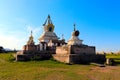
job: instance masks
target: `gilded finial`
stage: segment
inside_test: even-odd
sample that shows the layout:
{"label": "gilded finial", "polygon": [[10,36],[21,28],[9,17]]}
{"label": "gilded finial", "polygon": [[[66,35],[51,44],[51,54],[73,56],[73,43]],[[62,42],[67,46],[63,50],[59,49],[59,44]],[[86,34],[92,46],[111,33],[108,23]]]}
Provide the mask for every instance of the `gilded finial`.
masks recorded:
{"label": "gilded finial", "polygon": [[31,31],[31,37],[32,35],[32,29]]}
{"label": "gilded finial", "polygon": [[33,34],[32,36],[33,33],[31,29],[31,34],[30,39],[33,39]]}
{"label": "gilded finial", "polygon": [[50,15],[48,13],[48,17],[50,20]]}
{"label": "gilded finial", "polygon": [[46,20],[43,25],[44,26],[48,24],[52,24],[52,20],[50,19],[50,15],[48,13],[48,16]]}
{"label": "gilded finial", "polygon": [[48,15],[48,24],[51,24],[52,22],[50,18],[50,15]]}
{"label": "gilded finial", "polygon": [[76,31],[76,24],[74,23],[73,27],[74,25],[74,31]]}
{"label": "gilded finial", "polygon": [[64,39],[64,35],[62,33],[62,41]]}
{"label": "gilded finial", "polygon": [[27,43],[29,45],[33,45],[34,43],[32,33],[33,33],[31,29],[31,34]]}

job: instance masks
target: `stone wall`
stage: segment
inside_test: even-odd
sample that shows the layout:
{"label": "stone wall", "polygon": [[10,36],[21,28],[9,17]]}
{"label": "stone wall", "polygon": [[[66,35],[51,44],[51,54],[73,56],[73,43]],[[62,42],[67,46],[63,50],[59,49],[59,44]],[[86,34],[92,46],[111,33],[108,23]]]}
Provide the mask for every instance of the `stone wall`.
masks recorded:
{"label": "stone wall", "polygon": [[91,46],[73,46],[75,45],[71,46],[71,54],[95,54],[95,47]]}
{"label": "stone wall", "polygon": [[29,60],[35,57],[42,59],[47,59],[51,58],[52,54],[55,54],[55,50],[49,50],[45,51],[47,50],[43,51],[39,51],[35,50],[33,51],[29,50],[25,51],[27,50],[21,50],[23,51],[18,51],[14,56],[16,57],[16,61],[20,61]]}
{"label": "stone wall", "polygon": [[56,54],[53,55],[53,58],[58,61],[66,63],[70,63],[74,64],[79,63],[84,63],[82,64],[94,62],[99,63],[104,63],[106,60],[105,55],[97,54],[95,52],[95,47],[93,46],[81,45],[77,46],[79,45],[74,46],[76,45],[72,45],[70,46],[65,46],[57,47],[56,50]]}
{"label": "stone wall", "polygon": [[95,47],[91,46],[76,46],[72,45],[70,46],[66,46],[56,47],[56,54],[96,54],[95,51]]}
{"label": "stone wall", "polygon": [[56,54],[68,54],[68,47],[64,48],[65,47],[57,47],[56,50]]}
{"label": "stone wall", "polygon": [[72,64],[79,63],[84,63],[82,64],[86,63],[90,63],[92,62],[99,63],[104,63],[106,60],[105,55],[91,54],[84,55],[76,54],[72,54],[70,55],[70,59],[69,63],[74,63]]}
{"label": "stone wall", "polygon": [[54,59],[60,62],[69,63],[69,57],[70,59],[69,54],[63,54],[65,55],[61,54],[54,54],[52,55]]}
{"label": "stone wall", "polygon": [[87,64],[92,62],[99,63],[104,63],[106,60],[105,55],[89,54],[88,55],[78,54],[63,54],[65,55],[59,54],[56,54],[52,55],[55,60],[66,63],[74,64],[78,64],[82,63],[83,64]]}
{"label": "stone wall", "polygon": [[40,54],[19,54],[15,55],[16,59],[16,61],[21,61],[34,60],[47,60],[51,58],[51,54],[46,54],[42,53]]}
{"label": "stone wall", "polygon": [[37,46],[35,45],[24,45],[23,48],[23,50],[28,51],[26,50],[33,51],[37,50]]}

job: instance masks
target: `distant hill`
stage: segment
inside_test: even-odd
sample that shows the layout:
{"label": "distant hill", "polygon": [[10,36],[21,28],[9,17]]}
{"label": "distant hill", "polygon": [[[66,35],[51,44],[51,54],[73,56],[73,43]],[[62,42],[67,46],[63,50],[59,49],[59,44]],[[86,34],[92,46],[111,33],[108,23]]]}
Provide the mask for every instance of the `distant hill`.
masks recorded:
{"label": "distant hill", "polygon": [[19,50],[14,49],[14,50],[7,48],[3,48],[1,45],[0,48],[0,53],[4,53],[11,52],[17,52]]}

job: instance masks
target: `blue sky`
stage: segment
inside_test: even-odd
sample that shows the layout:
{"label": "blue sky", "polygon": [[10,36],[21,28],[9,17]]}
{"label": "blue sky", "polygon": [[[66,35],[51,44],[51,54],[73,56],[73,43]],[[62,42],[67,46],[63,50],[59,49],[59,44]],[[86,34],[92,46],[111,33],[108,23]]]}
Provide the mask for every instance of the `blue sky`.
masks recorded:
{"label": "blue sky", "polygon": [[120,5],[120,1],[118,0],[0,0],[0,45],[1,45],[6,48],[17,49],[22,49],[22,47],[27,41],[29,37],[31,29],[32,30],[33,30],[34,39],[36,44],[40,43],[39,42],[38,39],[42,33],[43,32],[42,25],[46,19],[48,14],[52,15],[51,16],[52,22],[54,23],[55,27],[55,31],[58,36],[59,36],[60,38],[63,33],[66,40],[67,42],[71,36],[71,32],[73,31],[73,24],[76,23],[76,28],[80,31],[80,35],[79,38],[85,41],[82,42],[87,45],[96,46],[96,51],[108,51],[106,52],[115,51],[120,51]]}

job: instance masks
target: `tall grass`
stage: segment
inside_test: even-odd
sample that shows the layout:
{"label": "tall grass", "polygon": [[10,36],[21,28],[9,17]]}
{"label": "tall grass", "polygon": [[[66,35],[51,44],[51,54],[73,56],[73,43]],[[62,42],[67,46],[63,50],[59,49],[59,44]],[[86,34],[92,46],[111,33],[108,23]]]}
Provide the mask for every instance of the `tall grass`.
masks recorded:
{"label": "tall grass", "polygon": [[0,80],[116,80],[120,79],[120,66],[112,67],[102,67],[102,68],[97,66],[89,65],[69,65],[57,62],[53,60],[36,61],[20,62],[14,62],[10,55],[14,54],[12,53],[8,54],[0,54]]}

